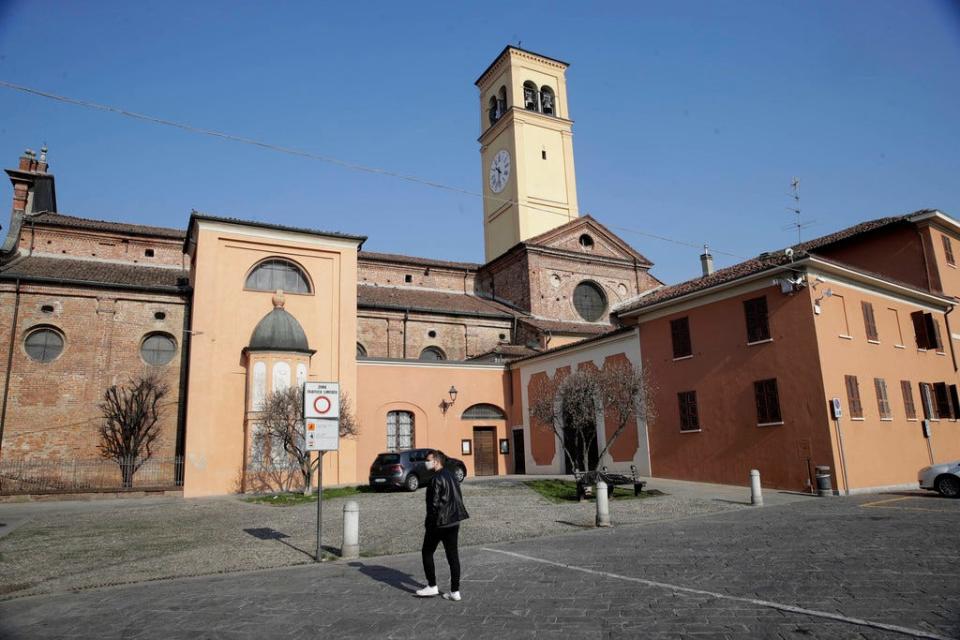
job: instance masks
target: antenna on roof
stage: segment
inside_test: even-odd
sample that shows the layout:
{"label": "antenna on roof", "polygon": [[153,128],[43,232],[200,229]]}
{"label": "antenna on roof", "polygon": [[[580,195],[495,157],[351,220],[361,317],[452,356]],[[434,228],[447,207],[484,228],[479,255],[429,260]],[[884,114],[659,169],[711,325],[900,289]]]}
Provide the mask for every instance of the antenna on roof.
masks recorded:
{"label": "antenna on roof", "polygon": [[802,242],[802,230],[813,225],[816,220],[810,220],[804,221],[801,219],[800,196],[800,179],[797,177],[793,177],[791,183],[792,193],[790,196],[794,201],[794,206],[786,208],[796,215],[796,222],[783,227],[785,229],[795,228],[798,234],[797,239],[798,244]]}

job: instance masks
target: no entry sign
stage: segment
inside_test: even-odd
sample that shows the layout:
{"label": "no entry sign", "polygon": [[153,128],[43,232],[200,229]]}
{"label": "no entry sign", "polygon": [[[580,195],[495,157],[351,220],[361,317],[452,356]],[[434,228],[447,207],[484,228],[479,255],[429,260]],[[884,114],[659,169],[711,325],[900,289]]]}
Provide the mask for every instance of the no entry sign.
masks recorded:
{"label": "no entry sign", "polygon": [[339,419],[339,383],[333,382],[305,382],[303,396],[304,400],[303,415],[305,419]]}

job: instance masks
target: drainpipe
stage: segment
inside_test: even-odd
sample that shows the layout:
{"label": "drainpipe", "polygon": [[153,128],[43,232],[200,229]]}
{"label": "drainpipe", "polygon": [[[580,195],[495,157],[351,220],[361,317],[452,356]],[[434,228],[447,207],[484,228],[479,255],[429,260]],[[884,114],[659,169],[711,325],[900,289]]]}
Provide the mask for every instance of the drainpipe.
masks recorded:
{"label": "drainpipe", "polygon": [[[192,342],[192,303],[193,293],[185,300],[183,324],[183,331],[181,335],[181,362],[179,399],[177,433],[175,448],[175,456],[179,457],[184,460],[180,468],[175,473],[185,474],[185,448],[187,407],[189,376],[189,364]],[[180,486],[183,487],[183,475],[176,479],[180,481]]]}
{"label": "drainpipe", "polygon": [[10,333],[3,397],[2,409],[0,409],[0,454],[2,454],[3,433],[5,424],[8,401],[8,397],[10,382],[12,374],[12,362],[16,336],[16,331],[21,293],[20,295],[21,280],[17,278],[15,288],[15,301],[13,317]]}
{"label": "drainpipe", "polygon": [[409,307],[404,312],[403,328],[402,345],[403,343],[402,351],[402,355],[403,359],[407,359],[407,325],[409,313]]}
{"label": "drainpipe", "polygon": [[952,305],[944,314],[945,326],[948,339],[950,346],[951,356],[955,372],[958,371],[957,361],[952,333],[950,326],[949,315],[956,308]]}

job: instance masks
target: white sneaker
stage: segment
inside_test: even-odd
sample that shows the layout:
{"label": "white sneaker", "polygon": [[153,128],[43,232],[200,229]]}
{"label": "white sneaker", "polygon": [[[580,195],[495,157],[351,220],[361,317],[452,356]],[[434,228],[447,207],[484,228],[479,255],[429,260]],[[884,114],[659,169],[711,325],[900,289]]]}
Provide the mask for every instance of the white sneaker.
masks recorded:
{"label": "white sneaker", "polygon": [[431,597],[439,595],[439,590],[437,586],[426,586],[416,591],[416,597]]}
{"label": "white sneaker", "polygon": [[445,599],[458,602],[461,601],[461,595],[459,591],[453,591],[455,592],[443,593],[442,597]]}

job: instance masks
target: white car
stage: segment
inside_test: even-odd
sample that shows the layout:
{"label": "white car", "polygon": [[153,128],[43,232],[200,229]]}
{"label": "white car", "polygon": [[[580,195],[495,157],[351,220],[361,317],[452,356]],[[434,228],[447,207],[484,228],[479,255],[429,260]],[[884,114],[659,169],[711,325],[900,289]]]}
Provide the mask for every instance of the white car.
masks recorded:
{"label": "white car", "polygon": [[919,488],[938,491],[943,497],[955,498],[960,497],[960,460],[926,467],[918,471]]}

